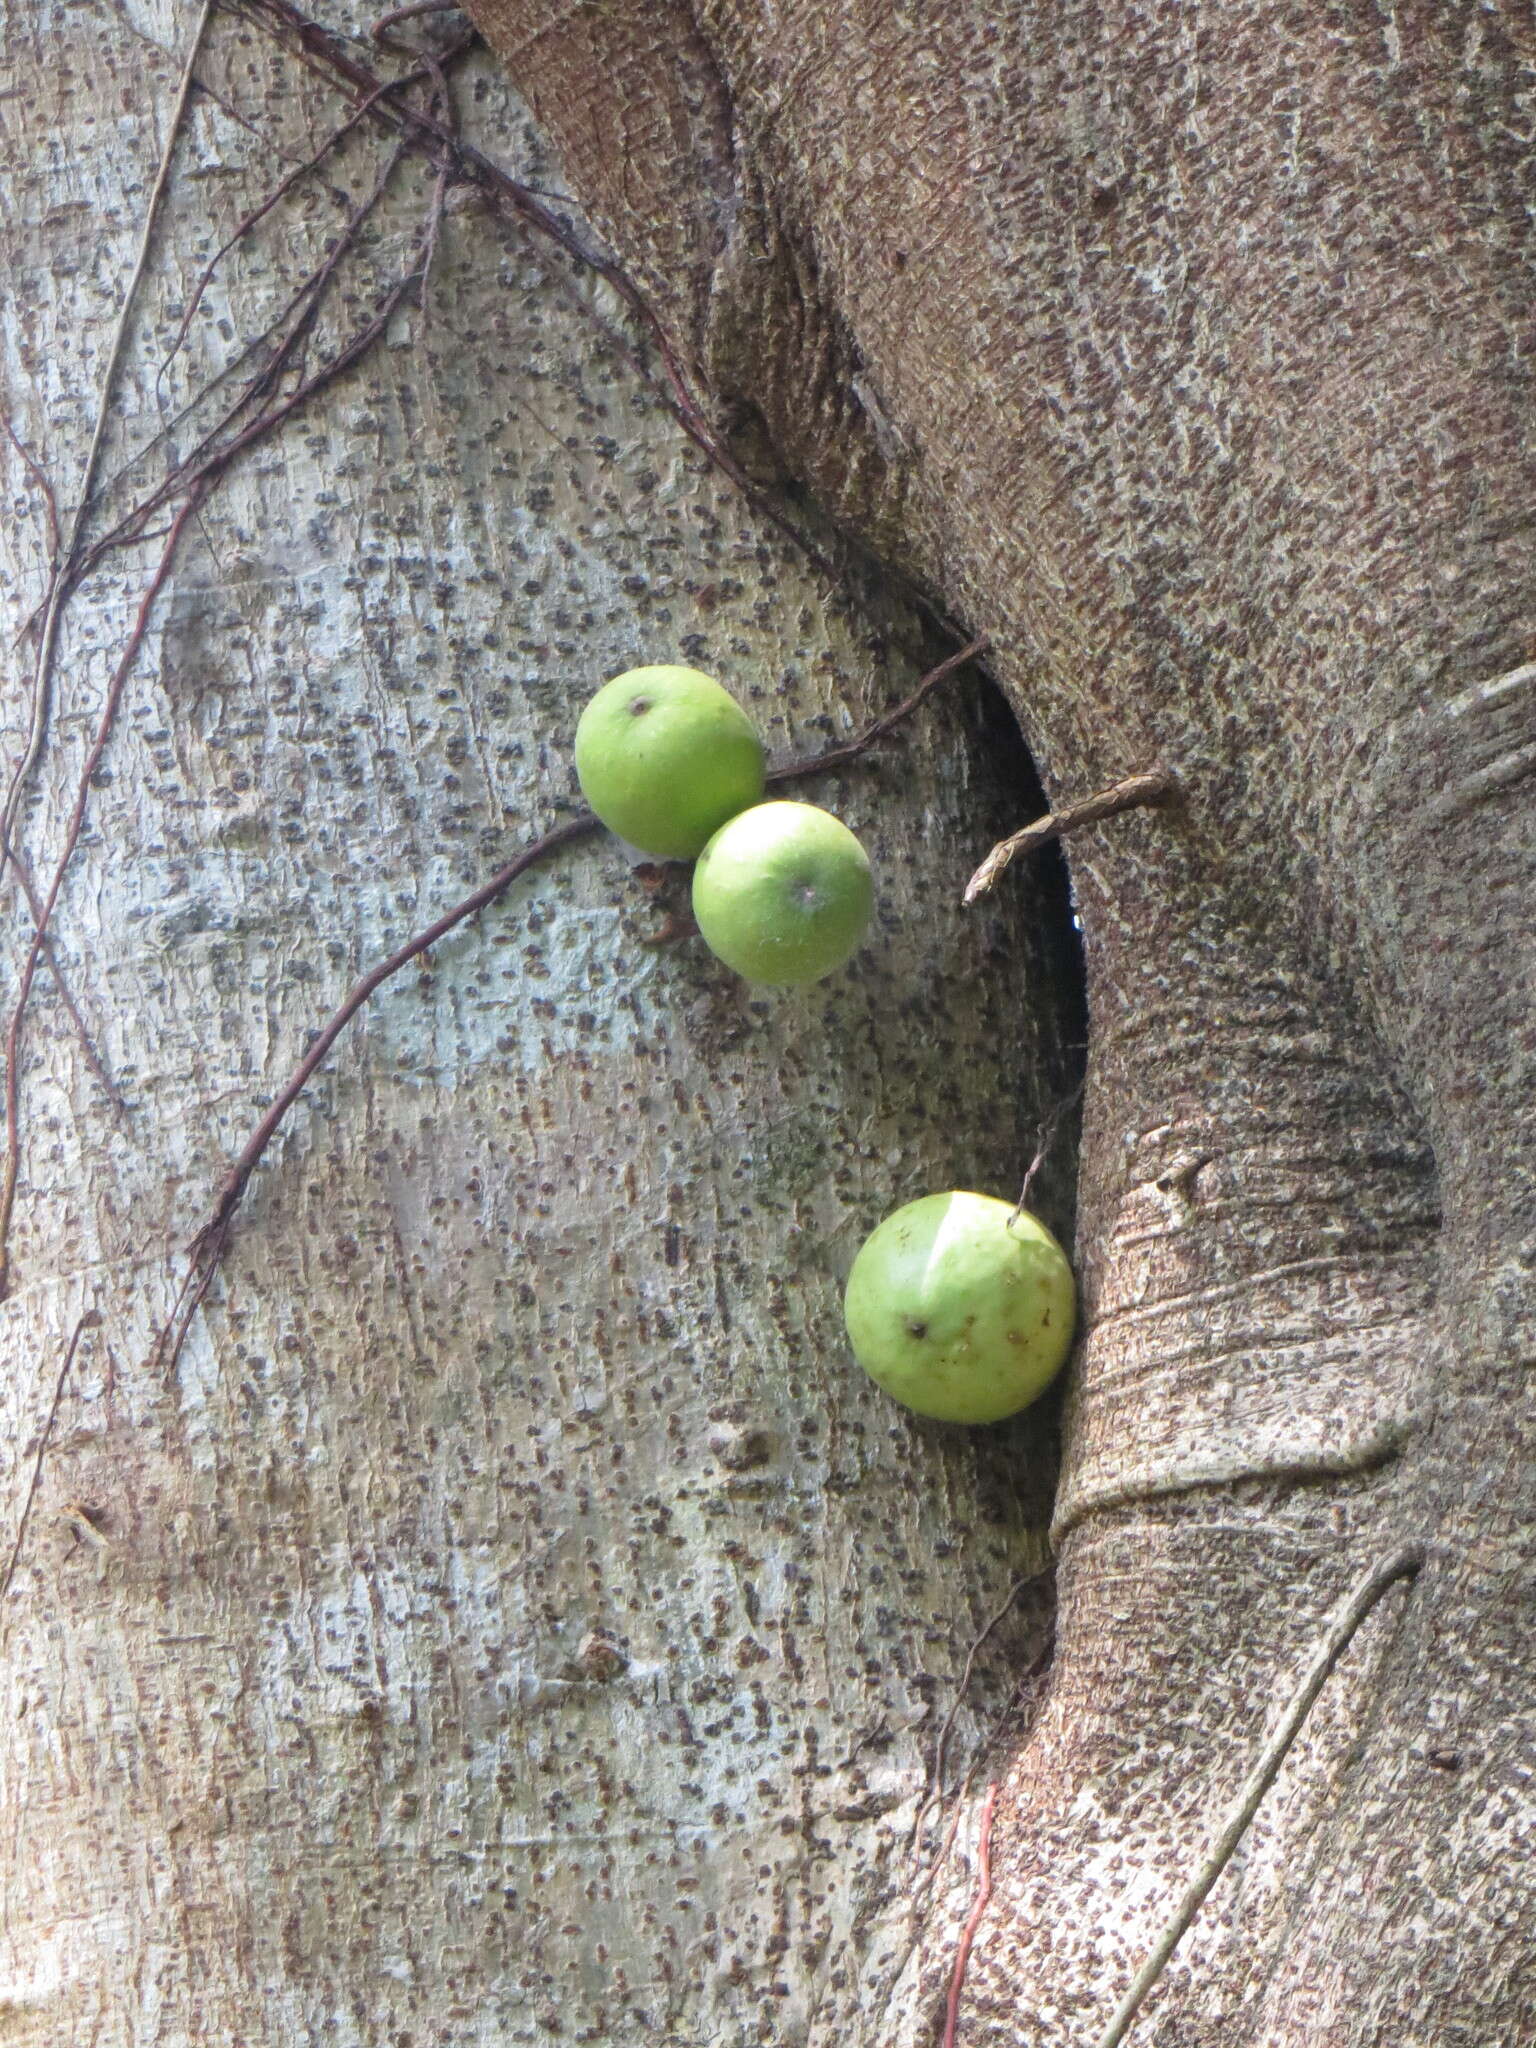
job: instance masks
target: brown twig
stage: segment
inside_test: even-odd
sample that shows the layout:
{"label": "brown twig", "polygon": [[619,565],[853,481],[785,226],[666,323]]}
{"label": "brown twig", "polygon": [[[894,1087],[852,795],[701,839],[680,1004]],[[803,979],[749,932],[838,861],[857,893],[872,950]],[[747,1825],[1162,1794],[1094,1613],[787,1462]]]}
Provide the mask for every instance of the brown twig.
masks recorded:
{"label": "brown twig", "polygon": [[21,1035],[32,985],[46,939],[48,925],[81,833],[92,779],[109,739],[122,693],[145,636],[154,604],[171,570],[181,533],[200,502],[203,490],[195,483],[174,520],[158,565],[142,597],[123,652],[107,690],[95,737],[81,772],[64,845],[48,892],[36,919],[33,938],[19,981],[6,1041],[5,1107],[6,1113],[6,1152],[0,1175],[0,1301],[8,1292],[8,1235],[18,1179],[20,1152],[19,1079]]}
{"label": "brown twig", "polygon": [[121,304],[99,390],[94,426],[79,491],[64,543],[54,556],[34,671],[31,714],[26,746],[12,773],[0,819],[0,875],[4,872],[8,848],[15,842],[18,817],[26,785],[43,750],[50,712],[52,669],[63,609],[75,580],[76,558],[110,416],[111,401],[137,291],[147,266],[159,206],[169,178],[179,132],[194,83],[194,69],[215,0],[201,0],[154,181],[146,207],[137,254]]}
{"label": "brown twig", "polygon": [[399,307],[419,284],[435,235],[435,210],[441,206],[441,186],[434,192],[433,207],[418,243],[417,260],[391,287],[366,325],[335,355],[279,402],[272,403],[224,441],[217,440],[256,400],[269,398],[285,372],[299,362],[322,299],[355,235],[381,197],[403,153],[403,145],[394,154],[371,193],[359,203],[324,260],[277,316],[279,324],[304,302],[296,320],[266,364],[182,461],[115,526],[98,538],[80,560],[74,582],[81,583],[110,551],[153,537],[147,530],[147,520],[179,494],[194,486],[215,484],[240,454],[288,420],[361,358],[378,340]]}
{"label": "brown twig", "polygon": [[109,737],[124,684],[143,638],[155,598],[170,572],[183,530],[209,488],[243,450],[275,429],[369,349],[421,274],[414,269],[388,292],[373,318],[348,344],[285,399],[267,409],[230,440],[193,466],[190,476],[178,471],[178,480],[186,494],[171,523],[160,562],[144,596],[126,649],[112,680],[94,743],[83,770],[65,845],[20,982],[7,1040],[6,1101],[6,1154],[0,1174],[0,1300],[8,1288],[8,1235],[19,1172],[20,1142],[19,1101],[19,1053],[22,1024],[48,922],[80,834],[91,779]]}
{"label": "brown twig", "polygon": [[[464,31],[441,56],[426,45],[413,43],[392,33],[392,24],[425,11],[440,11],[433,5],[424,9],[419,7],[397,10],[372,24],[370,36],[381,47],[410,57],[431,76],[436,90],[429,105],[432,116],[451,138],[452,150],[457,150],[460,142],[459,127],[445,66],[479,43],[478,31],[472,27]],[[444,152],[437,166],[439,179],[450,183],[455,175],[450,152]]]}
{"label": "brown twig", "polygon": [[1251,1822],[1328,1677],[1363,1622],[1393,1584],[1419,1575],[1426,1557],[1422,1544],[1407,1544],[1368,1572],[1341,1604],[1277,1724],[1232,1805],[1216,1837],[1096,2047],[1119,2048],[1134,2019]]}
{"label": "brown twig", "polygon": [[[268,394],[313,326],[320,300],[379,202],[403,154],[403,144],[392,155],[374,189],[350,211],[317,269],[309,274],[259,334],[247,341],[195,398],[170,417],[97,492],[114,487],[188,421],[189,417],[261,347],[279,334],[290,319],[294,322],[270,356],[189,454],[174,469],[156,497],[140,504],[95,542],[79,563],[76,581],[84,581],[109,551],[149,537],[142,524],[187,473],[189,465],[257,399]],[[330,137],[333,146],[344,130]]]}
{"label": "brown twig", "polygon": [[[183,345],[191,323],[221,262],[286,196],[300,180],[313,173],[338,146],[366,118],[372,100],[362,102],[308,159],[298,165],[254,208],[245,215],[205,265],[194,286],[172,342],[156,373],[158,383]],[[407,79],[380,84],[379,98],[412,81]],[[313,280],[306,280],[304,291],[308,291]]]}
{"label": "brown twig", "polygon": [[[320,263],[271,320],[264,333],[248,341],[196,399],[172,417],[95,493],[121,482],[131,469],[170,436],[253,352],[293,320],[268,359],[185,457],[173,466],[157,487],[78,556],[70,581],[75,589],[115,550],[158,537],[147,522],[195,478],[206,475],[214,479],[252,438],[261,438],[357,359],[353,347],[290,400],[283,410],[257,419],[254,436],[219,444],[218,438],[255,404],[268,398],[286,371],[297,362],[340,265],[380,201],[409,144],[400,141],[370,193],[354,207]],[[390,316],[408,291],[421,280],[420,261],[393,289],[384,314]],[[435,212],[425,226],[419,250],[428,259],[435,237]],[[372,323],[358,342],[366,348],[378,337],[377,323]],[[30,632],[46,608],[47,599],[22,630]],[[434,195],[433,208],[441,206],[441,188]]]}
{"label": "brown twig", "polygon": [[[320,263],[271,320],[263,334],[248,342],[193,403],[183,408],[138,450],[133,462],[142,461],[259,347],[293,321],[269,358],[191,450],[132,511],[94,542],[77,564],[72,582],[81,583],[110,551],[146,538],[145,522],[197,476],[216,475],[254,438],[261,438],[329,383],[373,342],[407,293],[422,288],[435,249],[445,190],[443,177],[436,179],[414,262],[364,332],[279,409],[257,417],[251,432],[222,443],[218,441],[251,406],[267,399],[300,357],[323,302],[356,238],[378,205],[410,144],[409,136],[401,136],[371,191],[354,206]],[[437,78],[447,93],[443,68],[475,40],[467,33],[439,58],[427,58],[403,78],[380,83],[379,97],[394,94],[425,77]],[[293,175],[300,176],[324,158],[369,109],[361,105]],[[273,197],[246,217],[225,249],[258,220],[292,182],[291,176]],[[183,323],[166,363],[180,345]],[[108,481],[119,482],[132,463]]]}
{"label": "brown twig", "polygon": [[[443,189],[439,178],[430,216],[418,244],[416,264],[390,288],[365,326],[331,358],[284,397],[269,404],[229,438],[213,446],[216,426],[108,538],[116,545],[139,534],[153,511],[180,492],[181,502],[170,523],[160,560],[143,598],[122,657],[110,683],[96,736],[82,771],[64,849],[36,924],[33,942],[22,972],[8,1033],[5,1084],[6,1137],[4,1161],[0,1168],[0,1299],[4,1299],[9,1283],[8,1238],[19,1175],[21,1138],[19,1092],[20,1047],[26,1011],[52,912],[81,832],[91,780],[109,738],[124,685],[142,643],[154,602],[171,570],[184,529],[208,491],[246,449],[268,435],[332,383],[373,346],[402,302],[419,282],[431,248]],[[270,391],[313,317],[317,299],[313,299],[257,383]],[[394,167],[392,162],[360,213],[377,200]],[[226,416],[226,426],[250,401],[249,389]],[[338,259],[334,250],[316,278],[328,279]]]}
{"label": "brown twig", "polygon": [[66,1383],[83,1332],[99,1319],[94,1311],[88,1311],[77,1320],[55,1383],[52,1399],[35,1454],[28,1488],[20,1513],[13,1543],[4,1572],[0,1577],[0,1631],[4,1628],[4,1605],[15,1575],[33,1505],[38,1489],[43,1461],[50,1441]]}
{"label": "brown twig", "polygon": [[[413,263],[388,290],[365,325],[331,357],[281,401],[275,402],[224,442],[212,447],[214,428],[187,462],[179,466],[147,505],[151,508],[190,481],[210,480],[222,474],[246,448],[263,439],[343,375],[382,336],[397,309],[421,284],[424,265],[434,241],[442,194],[436,193],[419,237]],[[316,296],[254,386],[264,397],[293,359],[297,345],[307,335],[319,303]],[[333,248],[306,288],[327,287],[335,275],[340,255]],[[374,190],[358,209],[360,216],[378,202],[398,162],[398,154],[391,159]],[[220,425],[227,425],[249,401],[249,391]]]}
{"label": "brown twig", "polygon": [[1056,1102],[1042,1125],[1034,1154],[1025,1172],[1016,1206],[1009,1220],[1010,1228],[1025,1212],[1033,1184],[1050,1152],[1060,1126],[1081,1098],[1086,1086],[1086,1076],[1066,1095]]}
{"label": "brown twig", "polygon": [[578,233],[540,201],[531,189],[428,113],[378,97],[380,79],[337,38],[286,0],[225,0],[227,4],[293,48],[337,89],[374,100],[374,116],[397,127],[462,182],[478,186],[497,206],[560,247],[579,266],[604,280],[648,333],[662,365],[668,408],[702,452],[748,499],[832,583],[841,580],[837,567],[754,483],[710,428],[683,368],[680,354],[655,309],[620,265],[586,246]]}
{"label": "brown twig", "polygon": [[299,307],[298,316],[265,365],[183,460],[114,528],[98,540],[79,565],[81,579],[93,569],[108,550],[143,538],[143,527],[153,514],[193,484],[216,482],[246,448],[270,434],[353,365],[383,333],[394,313],[420,282],[425,255],[435,230],[430,215],[419,239],[414,263],[389,289],[366,325],[316,371],[281,400],[274,400],[236,431],[233,424],[256,402],[268,400],[286,372],[298,363],[323,299],[355,234],[380,200],[401,158],[397,149],[371,191],[354,210],[337,242],[278,316],[279,322]]}
{"label": "brown twig", "polygon": [[88,1066],[105,1094],[114,1113],[120,1119],[127,1118],[127,1108],[109,1075],[88,1031],[71,989],[56,955],[51,938],[46,932],[43,910],[30,869],[13,848],[9,847],[9,859],[26,898],[35,929],[43,932],[43,961],[48,967],[67,1012],[73,1022]]}
{"label": "brown twig", "polygon": [[423,231],[418,262],[390,288],[367,323],[339,351],[284,398],[260,414],[228,440],[193,465],[189,477],[185,469],[175,472],[177,487],[215,481],[249,447],[262,440],[332,384],[368,352],[385,331],[394,314],[421,282],[423,261],[431,242],[432,230],[430,226]]}
{"label": "brown twig", "polygon": [[820,755],[800,758],[770,771],[766,779],[770,786],[814,774],[835,771],[854,762],[913,714],[932,691],[962,666],[985,650],[989,643],[986,635],[976,637],[925,675],[909,696],[853,740],[827,750]]}
{"label": "brown twig", "polygon": [[974,1905],[962,1933],[955,1960],[947,2003],[943,2048],[955,2048],[960,2002],[966,1970],[974,1938],[991,1896],[990,1841],[999,1784],[995,1780],[989,1788],[981,1813],[978,1843],[978,1889]]}
{"label": "brown twig", "polygon": [[[903,1887],[903,1902],[911,1919],[926,1908],[925,1903],[948,1860],[963,1816],[963,1801],[968,1795],[978,1770],[996,1748],[1003,1735],[1013,1721],[1021,1698],[1026,1700],[1051,1663],[1054,1652],[1054,1630],[1024,1673],[1014,1696],[983,1739],[959,1786],[955,1809],[940,1847],[921,1872]],[[890,1969],[874,2015],[874,2026],[878,2033],[895,1990],[921,1940],[923,1928],[920,1922],[908,1939],[905,1950]]]}
{"label": "brown twig", "polygon": [[313,1042],[249,1139],[221,1187],[210,1219],[191,1246],[195,1265],[215,1265],[232,1220],[250,1178],[286,1114],[325,1059],[338,1037],[378,988],[458,926],[498,899],[517,879],[559,849],[601,829],[596,817],[585,811],[531,843],[495,875],[357,980]]}
{"label": "brown twig", "polygon": [[[311,327],[321,296],[341,257],[336,247],[305,287],[309,298],[272,360],[198,446],[112,532],[99,541],[84,564],[70,557],[67,573],[52,586],[43,646],[50,651],[64,600],[107,545],[121,545],[140,537],[154,511],[179,495],[182,501],[170,521],[159,563],[144,594],[127,643],[109,686],[95,737],[81,775],[63,849],[46,901],[34,910],[35,935],[20,977],[6,1042],[5,1151],[0,1171],[0,1300],[9,1288],[8,1238],[20,1171],[20,1074],[22,1031],[38,964],[47,946],[49,921],[81,833],[92,778],[109,739],[126,681],[142,644],[154,604],[173,564],[182,534],[208,491],[246,449],[273,432],[363,356],[384,332],[394,313],[423,278],[434,244],[446,181],[439,175],[412,268],[387,291],[368,323],[326,362],[282,398],[269,398]],[[354,211],[352,231],[383,192],[404,147],[400,144],[370,198]],[[236,432],[226,432],[255,398],[269,401]],[[87,466],[87,494],[95,456]],[[0,828],[0,850],[9,842]]]}
{"label": "brown twig", "polygon": [[218,1258],[229,1229],[227,1225],[218,1246],[203,1260],[193,1257],[178,1289],[170,1311],[156,1339],[150,1358],[150,1371],[172,1371],[180,1360],[193,1320],[210,1289],[218,1269]]}
{"label": "brown twig", "polygon": [[962,899],[967,908],[991,890],[1011,862],[1069,833],[1133,808],[1153,806],[1171,801],[1179,792],[1178,780],[1167,771],[1157,770],[1135,775],[1078,802],[1051,812],[994,846],[969,880]]}
{"label": "brown twig", "polygon": [[[433,80],[436,91],[435,105],[456,146],[459,140],[458,119],[446,65],[478,40],[477,31],[469,30],[440,58],[428,49],[412,45],[389,34],[388,22],[395,17],[387,17],[373,25],[374,38],[383,46],[416,55]],[[447,194],[455,178],[451,163],[444,159],[437,166],[433,203],[429,210],[429,230],[422,258],[419,300],[424,335],[431,319],[429,290]]]}

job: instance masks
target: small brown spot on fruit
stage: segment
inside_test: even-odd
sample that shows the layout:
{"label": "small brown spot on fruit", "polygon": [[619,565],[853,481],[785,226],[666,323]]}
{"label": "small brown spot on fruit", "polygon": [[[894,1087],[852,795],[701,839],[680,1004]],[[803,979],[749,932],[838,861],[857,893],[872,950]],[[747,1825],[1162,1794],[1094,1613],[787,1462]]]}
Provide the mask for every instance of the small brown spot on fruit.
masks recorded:
{"label": "small brown spot on fruit", "polygon": [[920,1340],[926,1337],[928,1333],[928,1326],[926,1322],[917,1318],[909,1317],[905,1319],[908,1333],[914,1338]]}
{"label": "small brown spot on fruit", "polygon": [[651,700],[642,694],[630,699],[629,708],[632,715],[636,717],[641,716],[651,708]]}

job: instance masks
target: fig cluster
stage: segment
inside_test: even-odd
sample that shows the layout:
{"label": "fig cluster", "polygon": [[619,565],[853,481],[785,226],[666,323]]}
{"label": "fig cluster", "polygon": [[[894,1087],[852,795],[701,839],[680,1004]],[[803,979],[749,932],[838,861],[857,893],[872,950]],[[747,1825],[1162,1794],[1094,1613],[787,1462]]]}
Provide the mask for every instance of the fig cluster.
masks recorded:
{"label": "fig cluster", "polygon": [[[578,778],[590,808],[631,850],[657,861],[695,861],[691,903],[700,934],[719,960],[750,981],[791,986],[818,982],[845,964],[862,940],[874,908],[870,863],[856,836],[828,811],[800,802],[764,801],[765,759],[760,738],[744,710],[716,680],[690,667],[659,665],[632,669],[605,684],[585,707],[574,738]],[[947,1422],[977,1424],[1000,1421],[1032,1402],[1056,1376],[1072,1345],[1076,1307],[1073,1271],[1059,1243],[1036,1217],[997,1198],[959,1190],[930,1195],[901,1207],[876,1228],[854,1260],[845,1291],[845,1319],[854,1355],[873,1381],[915,1413]]]}
{"label": "fig cluster", "polygon": [[661,665],[629,670],[600,688],[581,715],[574,741],[578,779],[593,813],[631,848],[655,860],[695,860],[691,905],[699,931],[717,957],[749,981],[800,986],[819,981],[845,964],[862,940],[874,907],[870,861],[856,836],[828,811],[799,802],[764,802],[765,758],[758,734],[741,706],[711,677],[691,668]]}

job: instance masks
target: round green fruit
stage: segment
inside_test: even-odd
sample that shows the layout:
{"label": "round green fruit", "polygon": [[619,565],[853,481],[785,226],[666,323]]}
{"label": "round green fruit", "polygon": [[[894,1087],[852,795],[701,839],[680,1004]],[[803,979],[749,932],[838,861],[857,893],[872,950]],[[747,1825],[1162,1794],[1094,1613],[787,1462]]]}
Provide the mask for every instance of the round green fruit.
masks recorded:
{"label": "round green fruit", "polygon": [[688,667],[661,665],[633,669],[607,682],[588,703],[576,727],[575,756],[578,779],[589,806],[609,829],[642,853],[661,861],[694,859],[723,822],[760,800],[764,785],[764,752],[751,720],[731,696],[710,676]]}
{"label": "round green fruit", "polygon": [[708,946],[726,965],[753,982],[795,985],[816,982],[843,965],[860,943],[873,910],[873,886],[868,858],[855,835],[830,813],[809,804],[782,801],[760,804],[731,819],[709,841],[695,868],[692,895],[693,915]]}
{"label": "round green fruit", "polygon": [[939,1420],[971,1424],[999,1422],[1032,1402],[1052,1380],[1069,1354],[1075,1322],[1075,1282],[1062,1247],[1037,1219],[1006,1202],[970,1191],[933,1194],[898,1209],[875,1229],[854,1260],[845,1295],[846,1325],[855,1356],[871,1378],[908,1409]]}

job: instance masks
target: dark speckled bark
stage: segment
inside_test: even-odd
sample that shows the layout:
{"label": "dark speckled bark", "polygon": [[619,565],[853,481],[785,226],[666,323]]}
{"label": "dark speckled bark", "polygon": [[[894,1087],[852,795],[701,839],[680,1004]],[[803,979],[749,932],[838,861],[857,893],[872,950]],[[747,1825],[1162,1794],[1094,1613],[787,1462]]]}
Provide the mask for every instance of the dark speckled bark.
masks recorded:
{"label": "dark speckled bark", "polygon": [[[642,268],[724,399],[748,403],[829,504],[987,632],[1052,796],[1070,799],[1143,766],[1177,770],[1188,808],[1121,819],[1073,845],[1094,1013],[1079,1242],[1091,1326],[1074,1389],[1059,1518],[1064,1597],[1061,1649],[1048,1707],[1010,1771],[997,1839],[997,1898],[972,1959],[963,2039],[1039,2047],[1090,2042],[1144,1951],[1337,1590],[1406,1531],[1431,1542],[1424,1578],[1376,1616],[1140,2026],[1145,2040],[1293,2048],[1490,2048],[1535,2040],[1536,1584],[1536,651],[1532,389],[1536,36],[1527,7],[1453,0],[1203,6],[705,0],[646,9],[642,91],[714,64],[710,121],[652,122],[663,158],[637,167],[590,147],[593,99],[623,107],[636,48],[628,9],[482,0],[476,10],[560,143],[577,187],[622,254]],[[944,1980],[948,1924],[915,1976],[900,2039],[920,2039]],[[648,196],[669,188],[706,196],[715,216],[685,251]],[[843,2011],[813,2038],[887,2042],[898,2033]]]}
{"label": "dark speckled bark", "polygon": [[[254,1177],[218,1281],[171,1371],[153,1344],[227,1167],[352,982],[576,805],[570,739],[602,678],[658,657],[710,668],[749,706],[776,762],[846,739],[906,695],[936,650],[913,610],[874,582],[838,591],[709,464],[583,303],[586,281],[461,189],[443,219],[425,304],[208,494],[152,616],[52,922],[57,959],[125,1107],[114,1116],[50,979],[39,977],[16,1071],[22,1152],[0,1333],[0,2042],[7,2048],[484,2048],[768,2041],[846,2006],[907,1875],[914,1810],[973,1641],[997,1611],[949,1737],[951,1793],[1049,1629],[1045,1588],[1006,1597],[1047,1560],[1056,1409],[977,1434],[922,1424],[880,1396],[843,1345],[840,1286],[861,1237],[894,1203],[963,1179],[1004,1194],[1066,1074],[1045,890],[1026,884],[969,918],[957,898],[976,832],[1001,833],[1040,798],[1003,709],[974,673],[952,678],[896,738],[810,793],[834,804],[869,846],[880,895],[872,933],[849,970],[807,991],[753,990],[692,943],[657,944],[667,917],[608,839],[568,849],[388,983],[341,1038]],[[0,405],[36,471],[0,429],[0,789],[28,743],[26,625],[47,585],[46,475],[69,515],[196,8],[0,8]],[[259,25],[222,7],[212,13],[103,439],[104,522],[154,486],[264,358],[240,354],[300,289],[390,163],[391,134],[362,121],[238,243],[237,226],[342,123],[347,103]],[[17,817],[19,847],[47,886],[125,635],[165,539],[108,556],[67,609],[49,732]],[[356,333],[416,250],[434,169],[408,153],[307,333],[311,369]],[[484,50],[453,69],[466,134],[546,188],[559,172]],[[708,177],[645,183],[635,197],[699,196],[668,255],[709,247],[717,209]],[[0,893],[0,1046],[31,931],[11,887]],[[607,130],[627,149],[689,139],[693,115],[649,124],[633,94]],[[374,63],[366,6],[326,0],[325,22]]]}

